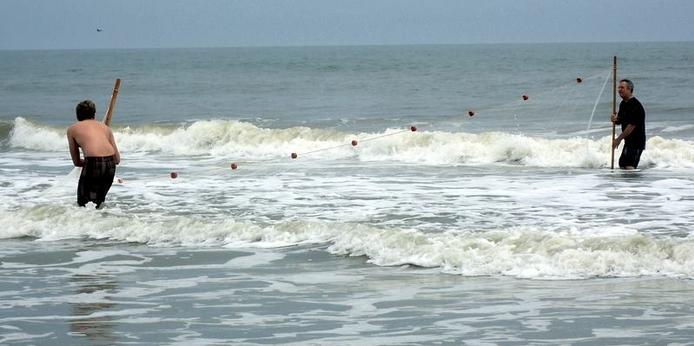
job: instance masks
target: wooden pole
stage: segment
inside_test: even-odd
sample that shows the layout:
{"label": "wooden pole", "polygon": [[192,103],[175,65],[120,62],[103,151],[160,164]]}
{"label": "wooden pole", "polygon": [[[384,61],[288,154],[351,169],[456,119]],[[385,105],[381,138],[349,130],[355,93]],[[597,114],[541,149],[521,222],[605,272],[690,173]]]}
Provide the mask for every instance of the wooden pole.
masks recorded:
{"label": "wooden pole", "polygon": [[112,95],[106,114],[103,121],[105,125],[110,126],[114,109],[115,109],[116,102],[119,91],[121,81],[120,79],[116,79],[116,80]]}
{"label": "wooden pole", "polygon": [[[613,58],[613,89],[612,110],[612,114],[616,114],[616,100],[617,78],[617,58],[615,55]],[[610,145],[611,151],[611,169],[614,169],[614,149],[613,144],[615,139],[616,133],[616,123],[612,121],[612,133]]]}

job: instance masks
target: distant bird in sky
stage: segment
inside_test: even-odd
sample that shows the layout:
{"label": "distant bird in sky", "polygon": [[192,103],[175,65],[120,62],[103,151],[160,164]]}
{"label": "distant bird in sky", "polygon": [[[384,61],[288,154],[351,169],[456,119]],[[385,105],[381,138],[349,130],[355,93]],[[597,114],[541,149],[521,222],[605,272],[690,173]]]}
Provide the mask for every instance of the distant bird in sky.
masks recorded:
{"label": "distant bird in sky", "polygon": [[102,28],[97,28],[96,31],[98,32],[102,32],[103,31]]}

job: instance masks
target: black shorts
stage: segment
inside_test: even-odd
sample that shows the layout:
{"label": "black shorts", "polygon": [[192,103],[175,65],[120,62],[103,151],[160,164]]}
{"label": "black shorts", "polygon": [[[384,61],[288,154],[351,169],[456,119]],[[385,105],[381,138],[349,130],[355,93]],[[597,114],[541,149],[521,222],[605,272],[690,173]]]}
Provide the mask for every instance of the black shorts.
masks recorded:
{"label": "black shorts", "polygon": [[84,163],[77,190],[77,204],[84,207],[90,201],[96,204],[97,208],[100,208],[113,182],[116,168],[115,159],[114,155],[107,157],[86,157]]}
{"label": "black shorts", "polygon": [[629,167],[637,168],[638,166],[643,149],[629,148],[631,147],[624,146],[621,155],[619,159],[619,164],[620,168],[624,168]]}

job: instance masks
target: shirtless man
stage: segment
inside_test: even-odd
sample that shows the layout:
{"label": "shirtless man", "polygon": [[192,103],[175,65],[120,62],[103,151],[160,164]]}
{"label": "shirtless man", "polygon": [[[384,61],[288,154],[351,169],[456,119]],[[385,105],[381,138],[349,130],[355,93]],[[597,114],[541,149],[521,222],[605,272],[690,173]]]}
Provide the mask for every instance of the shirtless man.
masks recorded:
{"label": "shirtless man", "polygon": [[[111,129],[104,124],[95,120],[96,109],[94,103],[88,99],[77,104],[76,111],[77,122],[68,128],[67,133],[70,153],[74,166],[83,168],[81,174],[77,190],[77,202],[79,206],[84,206],[90,201],[96,204],[96,208],[100,209],[111,186],[115,175],[116,165],[120,164],[120,155]],[[85,159],[80,159],[80,147]]]}

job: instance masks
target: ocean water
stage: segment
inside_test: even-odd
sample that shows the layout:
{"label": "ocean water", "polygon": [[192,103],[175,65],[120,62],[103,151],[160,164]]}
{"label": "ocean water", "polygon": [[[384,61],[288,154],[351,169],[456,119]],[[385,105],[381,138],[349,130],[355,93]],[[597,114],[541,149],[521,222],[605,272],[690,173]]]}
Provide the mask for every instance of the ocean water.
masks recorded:
{"label": "ocean water", "polygon": [[[694,123],[690,81],[694,75],[694,43],[617,43],[591,44],[322,47],[51,51],[0,51],[0,275],[0,343],[5,344],[398,344],[546,345],[645,344],[691,344],[694,337],[694,305],[690,299],[694,276]],[[112,125],[123,159],[103,211],[75,206],[77,172],[71,165],[64,131],[74,120],[75,103],[87,98],[96,101],[99,117],[105,112],[115,78],[123,79]],[[610,170],[612,56],[618,56],[618,78],[631,78],[647,113],[647,145],[637,172]]]}

